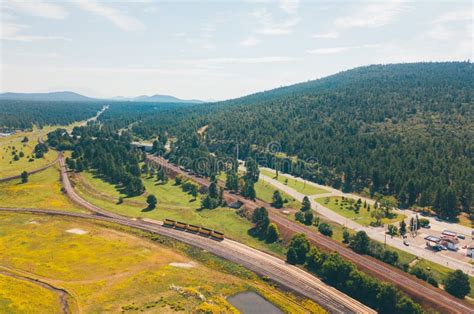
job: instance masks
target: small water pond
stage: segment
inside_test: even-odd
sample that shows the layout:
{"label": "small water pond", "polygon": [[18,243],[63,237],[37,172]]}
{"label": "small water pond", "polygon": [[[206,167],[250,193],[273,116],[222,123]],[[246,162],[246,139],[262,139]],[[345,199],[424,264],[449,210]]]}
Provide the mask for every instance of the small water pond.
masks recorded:
{"label": "small water pond", "polygon": [[240,311],[243,314],[284,314],[281,310],[258,294],[254,292],[243,292],[227,298],[227,301]]}

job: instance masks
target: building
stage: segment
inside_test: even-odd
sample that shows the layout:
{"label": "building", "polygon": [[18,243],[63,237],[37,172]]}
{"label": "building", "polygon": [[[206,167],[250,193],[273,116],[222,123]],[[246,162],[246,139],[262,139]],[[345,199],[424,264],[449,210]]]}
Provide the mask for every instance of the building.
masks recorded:
{"label": "building", "polygon": [[472,258],[474,258],[474,242],[472,243],[468,246],[466,251],[466,255]]}
{"label": "building", "polygon": [[443,236],[440,241],[439,243],[444,246],[450,250],[456,251],[458,249],[457,246],[459,244],[459,240],[457,238],[449,236]]}

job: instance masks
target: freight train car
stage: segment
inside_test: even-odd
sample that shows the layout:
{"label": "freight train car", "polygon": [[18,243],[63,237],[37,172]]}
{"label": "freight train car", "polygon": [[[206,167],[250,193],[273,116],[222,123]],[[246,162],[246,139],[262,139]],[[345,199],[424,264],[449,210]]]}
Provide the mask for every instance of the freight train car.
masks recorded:
{"label": "freight train car", "polygon": [[169,219],[165,219],[163,223],[163,226],[167,227],[171,227],[171,228],[175,226],[176,222],[176,221]]}
{"label": "freight train car", "polygon": [[163,224],[164,227],[179,229],[185,231],[201,235],[201,236],[208,237],[212,238],[212,239],[221,241],[224,240],[224,234],[218,231],[203,227],[198,226],[196,225],[188,224],[184,222],[177,221],[169,219],[164,219]]}
{"label": "freight train car", "polygon": [[211,237],[218,240],[223,240],[224,238],[224,234],[220,232],[213,230],[212,229]]}

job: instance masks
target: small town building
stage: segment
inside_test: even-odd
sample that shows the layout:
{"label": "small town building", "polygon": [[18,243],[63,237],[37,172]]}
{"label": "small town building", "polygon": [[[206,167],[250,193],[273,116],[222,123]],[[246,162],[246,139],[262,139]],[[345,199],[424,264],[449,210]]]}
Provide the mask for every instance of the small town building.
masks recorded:
{"label": "small town building", "polygon": [[472,243],[468,246],[467,245],[466,255],[472,258],[474,258],[474,242]]}
{"label": "small town building", "polygon": [[443,236],[440,241],[439,243],[447,248],[447,249],[455,251],[458,249],[457,246],[459,244],[459,240],[457,238],[449,236]]}

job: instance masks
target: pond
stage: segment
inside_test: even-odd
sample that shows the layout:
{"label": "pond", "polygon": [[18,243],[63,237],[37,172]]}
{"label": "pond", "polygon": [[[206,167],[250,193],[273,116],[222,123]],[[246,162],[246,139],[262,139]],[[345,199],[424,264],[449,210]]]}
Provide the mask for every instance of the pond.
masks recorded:
{"label": "pond", "polygon": [[268,301],[258,294],[254,292],[243,292],[227,298],[227,301],[240,311],[243,314],[282,314],[283,312],[277,307]]}

